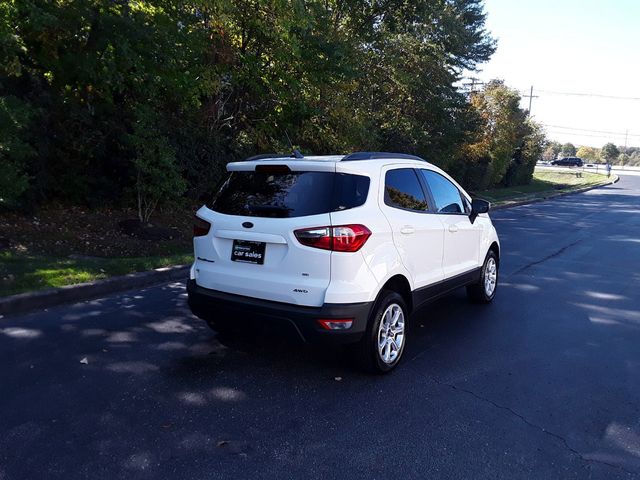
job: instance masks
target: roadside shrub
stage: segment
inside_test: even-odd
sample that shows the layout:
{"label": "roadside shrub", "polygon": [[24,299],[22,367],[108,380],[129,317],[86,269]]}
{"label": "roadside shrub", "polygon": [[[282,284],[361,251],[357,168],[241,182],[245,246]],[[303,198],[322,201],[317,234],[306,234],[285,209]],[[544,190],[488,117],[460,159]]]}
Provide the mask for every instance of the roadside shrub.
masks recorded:
{"label": "roadside shrub", "polygon": [[27,167],[27,160],[35,153],[30,145],[22,139],[23,132],[29,127],[31,112],[27,105],[12,96],[0,97],[0,163],[1,167],[0,178],[0,206],[7,207],[15,207],[23,194],[29,186],[29,178],[26,171]]}
{"label": "roadside shrub", "polygon": [[175,153],[168,141],[149,120],[149,110],[141,109],[139,119],[134,128],[134,133],[130,135],[130,140],[136,154],[132,161],[132,166],[135,173],[135,193],[137,200],[138,217],[141,222],[148,223],[150,218],[160,201],[168,202],[181,196],[187,185],[180,174],[175,161]]}

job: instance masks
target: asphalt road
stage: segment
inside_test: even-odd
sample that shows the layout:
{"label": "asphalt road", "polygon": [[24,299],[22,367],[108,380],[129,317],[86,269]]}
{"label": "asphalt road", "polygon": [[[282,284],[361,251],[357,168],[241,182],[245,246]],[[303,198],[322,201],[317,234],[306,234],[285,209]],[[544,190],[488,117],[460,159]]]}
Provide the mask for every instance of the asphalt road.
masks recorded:
{"label": "asphalt road", "polygon": [[363,375],[341,354],[314,351],[263,337],[219,339],[186,310],[184,284],[175,283],[24,316],[0,319],[0,479],[229,478],[498,478],[607,479],[640,477],[640,178],[629,176],[614,185],[573,196],[493,213],[504,251],[498,295],[491,307],[468,304],[463,290],[418,312],[403,364],[394,374],[378,377]]}

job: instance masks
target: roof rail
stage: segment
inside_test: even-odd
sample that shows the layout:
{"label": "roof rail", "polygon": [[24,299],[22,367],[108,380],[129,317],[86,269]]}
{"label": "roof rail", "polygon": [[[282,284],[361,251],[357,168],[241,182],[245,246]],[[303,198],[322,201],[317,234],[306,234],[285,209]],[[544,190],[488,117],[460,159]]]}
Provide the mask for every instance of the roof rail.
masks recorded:
{"label": "roof rail", "polygon": [[275,153],[261,154],[252,156],[245,159],[245,161],[252,161],[264,159],[277,158],[293,158],[300,159],[305,158],[303,154],[299,152],[296,148],[291,154],[281,154]]}
{"label": "roof rail", "polygon": [[406,154],[399,153],[381,152],[354,152],[344,157],[341,161],[355,161],[362,160],[385,159],[408,159],[412,160],[425,161],[425,160],[417,156]]}

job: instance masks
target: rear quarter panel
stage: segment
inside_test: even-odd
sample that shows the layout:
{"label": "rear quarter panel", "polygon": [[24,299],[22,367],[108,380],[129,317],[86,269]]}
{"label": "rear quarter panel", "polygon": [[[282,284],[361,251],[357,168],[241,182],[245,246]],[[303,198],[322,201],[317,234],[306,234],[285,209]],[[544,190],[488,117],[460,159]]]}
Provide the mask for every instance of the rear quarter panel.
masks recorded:
{"label": "rear quarter panel", "polygon": [[383,285],[392,277],[399,274],[405,276],[413,290],[413,282],[401,261],[393,241],[391,227],[379,207],[378,200],[380,162],[359,161],[351,163],[337,164],[337,171],[369,176],[371,180],[367,201],[360,207],[338,212],[331,212],[331,225],[358,224],[364,225],[373,233],[365,244],[358,252],[352,253],[332,252],[331,269],[331,282],[324,301],[331,303],[368,302],[374,301]]}

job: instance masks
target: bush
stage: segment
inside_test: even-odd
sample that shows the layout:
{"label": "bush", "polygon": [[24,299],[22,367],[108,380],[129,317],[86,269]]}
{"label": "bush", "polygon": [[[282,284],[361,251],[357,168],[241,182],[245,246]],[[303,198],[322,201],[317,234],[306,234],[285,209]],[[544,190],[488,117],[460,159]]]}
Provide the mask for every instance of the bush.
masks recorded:
{"label": "bush", "polygon": [[148,223],[151,216],[160,201],[168,202],[181,196],[187,185],[180,174],[175,161],[175,153],[166,138],[160,134],[150,119],[150,109],[140,109],[140,117],[134,128],[134,133],[129,137],[136,154],[132,161],[132,166],[135,173],[135,194],[137,199],[138,217],[141,222]]}
{"label": "bush", "polygon": [[9,207],[17,205],[21,197],[29,186],[29,178],[26,172],[27,162],[34,152],[30,145],[23,140],[24,132],[30,125],[31,112],[28,106],[13,96],[0,97],[0,162],[2,169],[0,176],[0,206]]}

